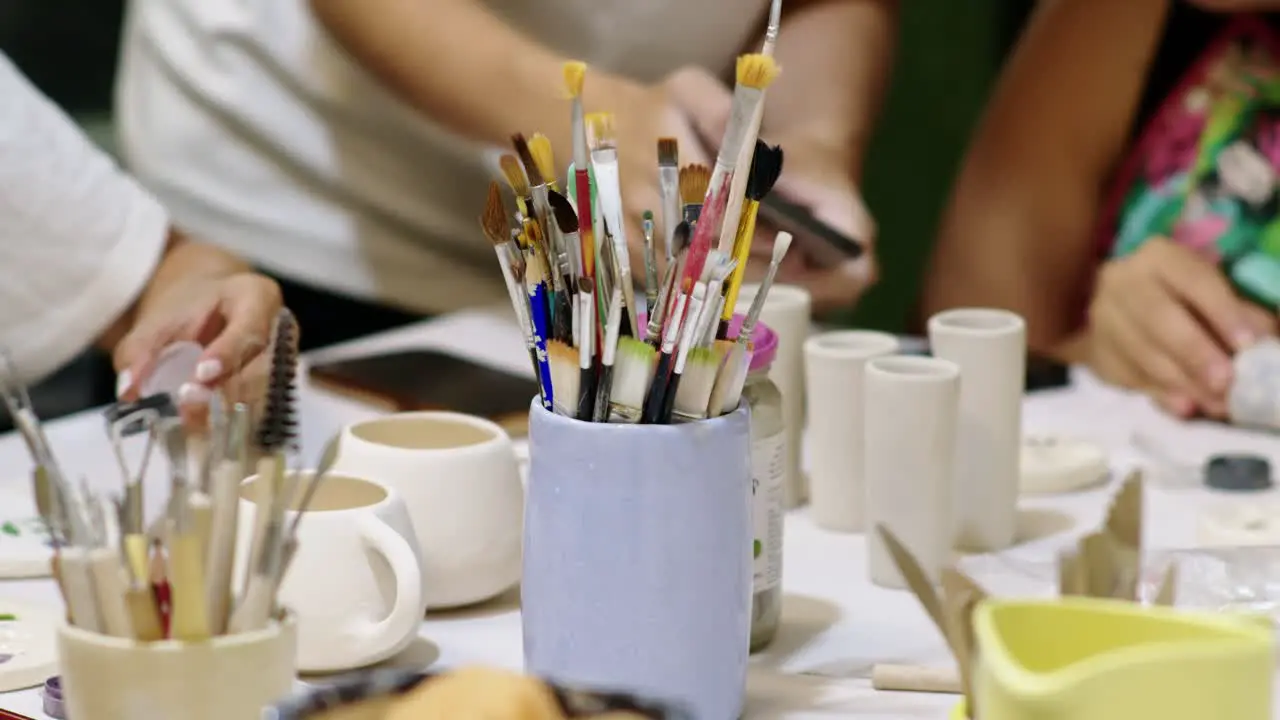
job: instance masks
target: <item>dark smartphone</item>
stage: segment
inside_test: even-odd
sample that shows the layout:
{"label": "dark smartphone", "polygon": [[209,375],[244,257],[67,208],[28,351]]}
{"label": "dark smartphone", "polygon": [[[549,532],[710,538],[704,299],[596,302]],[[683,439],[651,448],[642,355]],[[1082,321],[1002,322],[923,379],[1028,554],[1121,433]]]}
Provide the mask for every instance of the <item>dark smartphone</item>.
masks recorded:
{"label": "dark smartphone", "polygon": [[795,242],[809,260],[824,268],[833,267],[861,256],[864,251],[862,244],[814,217],[807,209],[783,199],[774,194],[765,196],[759,207],[759,218],[780,230],[791,233]]}
{"label": "dark smartphone", "polygon": [[[1025,367],[1024,389],[1026,393],[1069,387],[1070,383],[1069,367],[1055,360],[1035,354],[1027,354]],[[901,351],[903,354],[927,356],[931,354],[927,339],[913,336],[899,338]]]}
{"label": "dark smartphone", "polygon": [[491,367],[463,357],[435,350],[415,349],[338,361],[312,366],[309,372],[311,380],[321,387],[394,412],[433,410],[444,410],[480,416],[496,422],[514,436],[526,435],[529,406],[540,390],[535,380]]}

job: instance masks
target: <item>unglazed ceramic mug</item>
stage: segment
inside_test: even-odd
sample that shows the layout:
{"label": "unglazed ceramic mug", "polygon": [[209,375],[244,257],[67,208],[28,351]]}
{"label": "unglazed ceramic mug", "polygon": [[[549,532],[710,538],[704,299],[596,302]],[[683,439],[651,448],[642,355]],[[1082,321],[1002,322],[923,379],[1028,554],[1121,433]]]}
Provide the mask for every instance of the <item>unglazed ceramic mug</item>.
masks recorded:
{"label": "unglazed ceramic mug", "polygon": [[522,521],[524,494],[517,457],[510,437],[497,424],[478,417],[450,412],[418,412],[392,415],[351,425],[343,430],[336,468],[372,479],[397,491],[404,499],[419,540],[428,589],[427,606],[432,609],[464,606],[487,600],[514,586],[520,578]]}
{"label": "unglazed ceramic mug", "polygon": [[[415,535],[402,499],[393,491],[368,480],[332,472],[323,479],[299,525],[297,551],[283,579],[278,596],[279,604],[292,610],[298,618],[298,669],[304,672],[335,672],[368,666],[393,656],[408,646],[417,635],[425,609],[424,578]],[[256,475],[242,483],[237,557],[241,559],[236,577],[243,577],[262,488]],[[296,514],[289,510],[285,521],[291,524]]]}

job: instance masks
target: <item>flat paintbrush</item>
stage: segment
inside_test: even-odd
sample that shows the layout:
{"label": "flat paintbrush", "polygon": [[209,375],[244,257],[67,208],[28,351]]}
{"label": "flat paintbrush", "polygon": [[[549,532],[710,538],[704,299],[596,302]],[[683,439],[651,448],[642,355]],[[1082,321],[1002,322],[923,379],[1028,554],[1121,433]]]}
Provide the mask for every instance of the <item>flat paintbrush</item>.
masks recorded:
{"label": "flat paintbrush", "polygon": [[596,335],[594,284],[587,277],[580,277],[578,295],[580,324],[578,342],[580,380],[578,386],[579,392],[576,419],[590,421],[594,416],[594,402],[597,391],[597,377],[595,371],[595,354],[594,350]]}
{"label": "flat paintbrush", "polygon": [[646,315],[651,315],[655,312],[658,293],[658,281],[654,243],[655,226],[653,213],[645,209],[642,219],[642,227],[644,242],[645,284]]}
{"label": "flat paintbrush", "polygon": [[619,337],[623,300],[621,288],[616,283],[610,296],[605,336],[605,345],[602,351],[601,369],[595,399],[593,418],[595,422],[607,422],[610,414],[610,395],[612,388],[613,366]]}
{"label": "flat paintbrush", "polygon": [[617,282],[621,287],[626,309],[624,334],[631,336],[638,334],[638,322],[626,232],[626,225],[621,194],[617,148],[613,113],[592,113],[587,119],[591,153],[591,160],[595,173],[599,203],[612,244],[613,254],[617,272]]}
{"label": "flat paintbrush", "polygon": [[676,138],[658,138],[657,147],[663,228],[662,236],[665,255],[668,265],[676,259],[673,241],[675,229],[682,219],[678,143]]}
{"label": "flat paintbrush", "polygon": [[511,228],[506,210],[503,204],[500,190],[496,182],[491,182],[484,212],[480,219],[480,223],[486,236],[493,245],[504,279],[516,318],[525,342],[535,374],[538,372],[538,362],[536,349],[532,336],[528,302],[514,272],[509,250]]}

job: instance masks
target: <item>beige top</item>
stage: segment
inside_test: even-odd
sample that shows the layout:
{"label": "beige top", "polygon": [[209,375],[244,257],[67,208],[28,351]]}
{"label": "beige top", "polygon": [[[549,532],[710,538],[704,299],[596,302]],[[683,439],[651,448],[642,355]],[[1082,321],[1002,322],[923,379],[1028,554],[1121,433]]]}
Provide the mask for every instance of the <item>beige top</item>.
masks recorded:
{"label": "beige top", "polygon": [[[494,168],[493,151],[474,146],[439,128],[385,90],[335,46],[310,15],[307,0],[132,0],[117,96],[122,148],[134,172],[167,204],[176,224],[204,239],[219,243],[285,276],[336,291],[431,313],[506,300],[492,247],[482,238],[477,221]],[[716,71],[727,69],[764,21],[769,0],[486,0],[490,7],[517,27],[565,55],[642,80],[654,80],[679,67],[695,63]]]}

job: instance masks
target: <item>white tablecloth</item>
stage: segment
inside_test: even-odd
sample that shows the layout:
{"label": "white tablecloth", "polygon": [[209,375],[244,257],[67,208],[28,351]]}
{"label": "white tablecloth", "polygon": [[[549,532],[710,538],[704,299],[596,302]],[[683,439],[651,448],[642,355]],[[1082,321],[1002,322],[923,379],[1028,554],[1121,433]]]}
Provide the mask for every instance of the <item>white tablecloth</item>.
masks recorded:
{"label": "white tablecloth", "polygon": [[[868,678],[872,664],[880,662],[943,664],[948,660],[942,639],[910,594],[873,587],[867,580],[863,537],[828,533],[815,528],[802,508],[788,515],[785,534],[783,626],[773,646],[754,660],[748,688],[748,718],[943,718],[955,699],[948,696],[873,691]],[[1226,450],[1246,450],[1266,455],[1280,467],[1280,443],[1274,437],[1223,428],[1209,423],[1179,423],[1159,415],[1144,399],[1105,388],[1086,374],[1077,371],[1072,389],[1034,394],[1026,399],[1024,421],[1028,432],[1064,433],[1097,441],[1111,450],[1116,477],[1139,458],[1128,446],[1131,433],[1137,429],[1190,460]],[[521,667],[521,631],[515,593],[482,607],[430,616],[422,625],[419,640],[395,665],[482,663]],[[457,314],[318,353],[311,360],[408,347],[442,347],[515,372],[528,372],[527,356],[515,327],[503,313],[478,311]],[[1099,522],[1112,486],[1064,496],[1025,499],[1022,507],[1031,535],[1057,530],[1056,534],[1031,540],[1005,553],[1011,565],[1047,563],[1066,540]],[[120,482],[98,412],[88,412],[49,424],[49,438],[70,472],[87,476],[91,484]],[[1149,547],[1187,547],[1193,545],[1196,512],[1222,498],[1206,491],[1149,488],[1146,522]],[[370,409],[303,385],[300,394],[304,456],[316,457],[326,439],[342,425],[377,414]],[[26,490],[30,462],[18,437],[0,437],[0,503],[30,503]],[[61,602],[51,580],[0,582],[0,597],[44,603]],[[44,720],[37,691],[0,694],[0,707]],[[149,479],[163,480],[161,466]]]}

